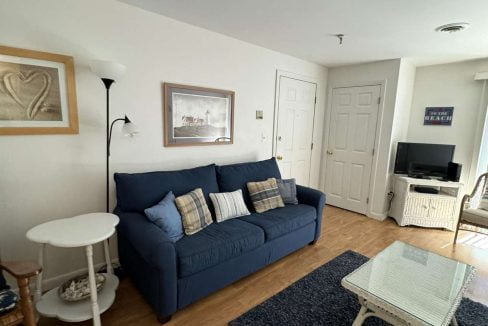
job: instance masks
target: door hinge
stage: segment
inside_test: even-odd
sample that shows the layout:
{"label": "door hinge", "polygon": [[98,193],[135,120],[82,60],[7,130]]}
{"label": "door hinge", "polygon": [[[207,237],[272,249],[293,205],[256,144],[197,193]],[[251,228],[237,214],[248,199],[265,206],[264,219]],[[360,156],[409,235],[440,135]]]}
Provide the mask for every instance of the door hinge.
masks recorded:
{"label": "door hinge", "polygon": [[375,152],[375,148],[373,148],[372,151],[372,156],[374,156]]}
{"label": "door hinge", "polygon": [[378,97],[378,99],[377,103],[380,104],[381,102],[381,97]]}
{"label": "door hinge", "polygon": [[366,198],[366,203],[369,204],[369,197]]}
{"label": "door hinge", "polygon": [[313,150],[314,144],[315,143],[311,143],[311,150]]}
{"label": "door hinge", "polygon": [[317,97],[315,97],[315,102],[314,102],[316,105],[317,101]]}

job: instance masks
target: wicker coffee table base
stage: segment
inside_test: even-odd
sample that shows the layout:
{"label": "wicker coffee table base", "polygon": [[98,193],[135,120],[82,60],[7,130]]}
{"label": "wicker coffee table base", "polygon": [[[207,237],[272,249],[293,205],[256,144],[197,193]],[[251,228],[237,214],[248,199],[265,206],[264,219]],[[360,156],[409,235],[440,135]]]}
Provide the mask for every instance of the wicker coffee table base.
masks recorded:
{"label": "wicker coffee table base", "polygon": [[[373,316],[381,319],[395,326],[415,325],[419,325],[418,323],[410,321],[410,322],[402,319],[393,313],[379,306],[372,303],[361,297],[359,297],[359,301],[361,308],[359,312],[352,325],[355,326],[361,326],[366,319]],[[451,326],[458,326],[457,320],[454,316],[451,321]]]}
{"label": "wicker coffee table base", "polygon": [[[458,325],[455,317],[455,313],[460,304],[466,290],[475,273],[475,267],[439,255],[408,244],[400,241],[396,241],[364,264],[342,279],[341,283],[344,288],[352,292],[358,297],[361,308],[353,324],[355,326],[362,325],[367,317],[375,316],[397,326],[404,325],[425,326],[430,325],[441,326]],[[433,287],[450,295],[440,297],[438,292],[433,291]],[[423,261],[422,257],[428,260]]]}

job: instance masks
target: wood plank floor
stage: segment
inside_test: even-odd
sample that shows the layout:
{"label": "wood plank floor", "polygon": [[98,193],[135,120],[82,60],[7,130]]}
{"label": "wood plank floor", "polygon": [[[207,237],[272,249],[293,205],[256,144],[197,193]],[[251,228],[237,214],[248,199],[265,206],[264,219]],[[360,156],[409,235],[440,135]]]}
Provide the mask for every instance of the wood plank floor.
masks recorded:
{"label": "wood plank floor", "polygon": [[[324,212],[324,220],[321,238],[315,245],[306,247],[202,300],[176,313],[168,326],[185,325],[223,325],[285,288],[318,267],[347,250],[353,250],[369,257],[373,256],[397,239],[473,265],[477,267],[477,274],[468,291],[468,296],[488,306],[488,249],[477,248],[472,245],[458,243],[454,248],[452,241],[454,233],[446,231],[413,227],[400,227],[391,219],[380,222],[355,213],[328,206]],[[119,287],[114,305],[102,315],[102,325],[158,325],[155,315],[132,284],[129,279],[124,279]],[[49,318],[41,318],[40,325],[68,325],[68,324]],[[461,241],[470,237],[473,233],[461,232],[460,237]],[[90,321],[78,325],[91,325]]]}

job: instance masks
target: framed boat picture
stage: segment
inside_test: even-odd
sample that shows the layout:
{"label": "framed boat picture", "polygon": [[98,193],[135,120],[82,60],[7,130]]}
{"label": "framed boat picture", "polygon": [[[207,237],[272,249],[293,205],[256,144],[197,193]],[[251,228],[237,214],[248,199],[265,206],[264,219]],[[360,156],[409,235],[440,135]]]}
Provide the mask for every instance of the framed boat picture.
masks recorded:
{"label": "framed boat picture", "polygon": [[0,46],[0,135],[29,135],[52,134],[78,134],[78,121],[74,69],[74,62],[71,56]]}
{"label": "framed boat picture", "polygon": [[181,146],[212,145],[233,144],[234,112],[234,101],[235,93],[232,91],[167,83],[163,83],[164,103],[163,113],[164,119],[164,146]]}

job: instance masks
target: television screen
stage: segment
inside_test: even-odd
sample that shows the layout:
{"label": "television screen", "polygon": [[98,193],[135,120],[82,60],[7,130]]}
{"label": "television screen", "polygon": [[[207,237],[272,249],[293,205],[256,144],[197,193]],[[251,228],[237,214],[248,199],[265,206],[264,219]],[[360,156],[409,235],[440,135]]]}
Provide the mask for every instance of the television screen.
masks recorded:
{"label": "television screen", "polygon": [[448,163],[453,161],[455,145],[432,144],[422,143],[414,143],[398,142],[397,149],[394,173],[399,174],[409,174],[442,177],[446,177],[447,171]]}

